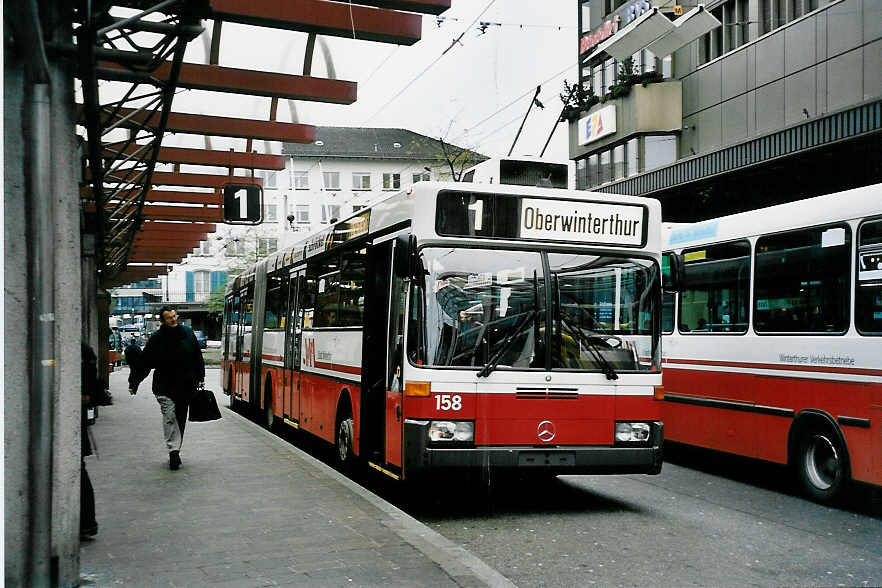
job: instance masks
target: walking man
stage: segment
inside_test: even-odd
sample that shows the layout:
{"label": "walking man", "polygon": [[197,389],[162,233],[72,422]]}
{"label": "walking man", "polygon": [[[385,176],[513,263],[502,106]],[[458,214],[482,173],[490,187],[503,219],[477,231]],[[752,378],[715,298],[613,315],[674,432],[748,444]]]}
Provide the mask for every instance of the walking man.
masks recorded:
{"label": "walking man", "polygon": [[150,370],[154,370],[152,389],[161,408],[166,445],[169,453],[169,468],[176,471],[181,465],[180,451],[190,402],[197,388],[204,387],[205,370],[201,351],[193,331],[185,325],[179,324],[176,312],[173,308],[166,306],[160,310],[161,324],[160,329],[150,337],[143,351],[133,365],[129,380],[131,394],[135,394],[140,383],[149,374]]}

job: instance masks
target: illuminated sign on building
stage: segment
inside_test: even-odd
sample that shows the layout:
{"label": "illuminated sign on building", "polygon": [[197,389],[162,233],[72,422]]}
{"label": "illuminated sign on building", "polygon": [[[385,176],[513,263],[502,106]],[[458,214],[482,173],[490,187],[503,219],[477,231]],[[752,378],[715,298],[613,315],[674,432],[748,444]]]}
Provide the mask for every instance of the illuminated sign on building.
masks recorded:
{"label": "illuminated sign on building", "polygon": [[619,17],[615,16],[606,21],[594,31],[580,39],[580,54],[584,53],[590,50],[599,43],[608,38],[618,31],[619,23]]}
{"label": "illuminated sign on building", "polygon": [[578,123],[578,135],[579,145],[586,145],[605,136],[616,133],[616,114],[615,105],[610,105],[594,112],[585,117],[581,118]]}
{"label": "illuminated sign on building", "polygon": [[592,49],[601,42],[607,39],[619,31],[620,23],[626,25],[632,22],[637,18],[647,12],[652,8],[652,2],[649,0],[636,0],[622,9],[617,11],[619,14],[611,17],[589,34],[580,38],[580,56]]}

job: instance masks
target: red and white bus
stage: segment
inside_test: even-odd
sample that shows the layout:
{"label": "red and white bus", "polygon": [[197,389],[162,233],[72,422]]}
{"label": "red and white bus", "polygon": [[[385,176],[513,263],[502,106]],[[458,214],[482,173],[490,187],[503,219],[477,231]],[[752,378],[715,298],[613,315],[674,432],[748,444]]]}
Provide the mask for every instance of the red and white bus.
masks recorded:
{"label": "red and white bus", "polygon": [[397,480],[451,468],[522,469],[553,473],[659,473],[662,464],[661,379],[661,228],[659,203],[653,199],[520,186],[424,182],[389,196],[249,268],[227,287],[225,312],[223,382],[233,404],[248,403],[272,426],[283,423],[335,444],[337,459],[344,465],[357,459]]}
{"label": "red and white bus", "polygon": [[690,224],[665,227],[665,246],[683,256],[684,286],[677,296],[665,294],[664,383],[666,389],[663,416],[668,440],[793,466],[806,495],[826,503],[835,499],[850,479],[882,486],[882,184]]}

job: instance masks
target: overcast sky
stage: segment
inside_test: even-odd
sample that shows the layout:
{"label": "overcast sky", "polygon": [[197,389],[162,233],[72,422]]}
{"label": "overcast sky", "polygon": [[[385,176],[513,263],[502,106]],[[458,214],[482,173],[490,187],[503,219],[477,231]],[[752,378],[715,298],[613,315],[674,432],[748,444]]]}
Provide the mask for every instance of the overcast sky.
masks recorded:
{"label": "overcast sky", "polygon": [[[337,79],[358,82],[358,101],[348,106],[295,102],[297,122],[320,125],[404,128],[478,150],[487,155],[506,155],[537,84],[543,84],[539,97],[546,109],[533,108],[513,154],[538,155],[561,109],[560,96],[563,78],[571,82],[576,78],[577,8],[573,0],[494,0],[454,0],[439,25],[433,15],[423,16],[422,40],[410,47],[324,36]],[[223,23],[219,65],[296,74],[301,74],[307,34]],[[267,119],[271,99],[181,90],[173,103],[176,111]],[[560,123],[545,156],[567,159],[566,125]],[[185,61],[205,63],[207,34],[189,45]],[[319,77],[329,76],[324,57],[317,45],[312,74]],[[202,145],[202,138],[166,137],[165,145]],[[213,140],[212,148],[244,148],[244,140]],[[292,120],[288,103],[280,103],[279,120]],[[416,79],[465,30],[461,41]],[[483,35],[477,28],[480,21],[495,23],[487,27]],[[279,145],[269,145],[270,150],[278,153]],[[204,22],[208,34],[213,22]],[[263,152],[265,144],[254,146]]]}

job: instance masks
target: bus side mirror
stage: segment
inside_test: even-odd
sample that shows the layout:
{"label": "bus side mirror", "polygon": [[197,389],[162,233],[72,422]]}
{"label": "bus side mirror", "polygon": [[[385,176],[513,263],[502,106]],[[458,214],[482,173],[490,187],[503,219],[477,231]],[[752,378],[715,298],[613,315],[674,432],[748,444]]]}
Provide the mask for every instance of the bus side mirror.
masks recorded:
{"label": "bus side mirror", "polygon": [[684,265],[682,255],[672,252],[663,254],[662,263],[662,289],[666,292],[677,292],[682,290],[685,286],[685,278]]}
{"label": "bus side mirror", "polygon": [[417,283],[421,283],[424,273],[418,251],[417,246],[417,240],[415,235],[410,234],[408,238],[408,253],[407,257],[409,261],[408,274],[409,277],[417,281]]}

